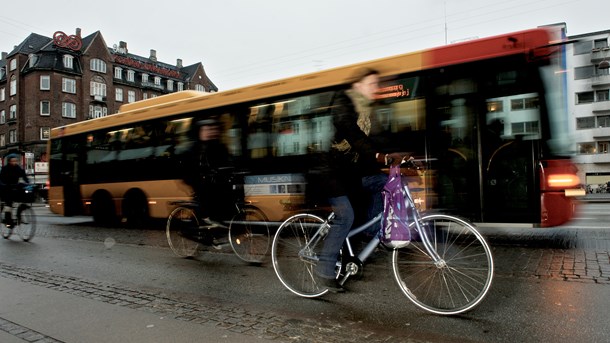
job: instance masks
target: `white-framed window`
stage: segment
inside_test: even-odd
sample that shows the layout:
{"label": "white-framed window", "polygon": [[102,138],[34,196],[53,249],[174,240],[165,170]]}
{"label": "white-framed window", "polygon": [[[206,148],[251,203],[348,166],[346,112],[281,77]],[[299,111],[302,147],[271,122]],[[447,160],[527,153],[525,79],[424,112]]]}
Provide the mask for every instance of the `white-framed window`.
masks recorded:
{"label": "white-framed window", "polygon": [[0,124],[5,124],[6,122],[6,114],[5,110],[1,110],[0,113]]}
{"label": "white-framed window", "polygon": [[154,79],[154,84],[160,86],[161,84],[161,77],[157,76],[155,76]]}
{"label": "white-framed window", "polygon": [[0,146],[5,146],[6,144],[6,135],[4,134],[0,134]]}
{"label": "white-framed window", "polygon": [[3,87],[1,88],[0,89],[0,101],[5,101],[5,88]]}
{"label": "white-framed window", "polygon": [[201,92],[205,92],[205,89],[203,85],[197,84],[196,83],[195,88],[196,90]]}
{"label": "white-framed window", "polygon": [[143,100],[148,99],[148,95],[145,91],[143,94],[143,99],[145,99]]}
{"label": "white-framed window", "polygon": [[108,112],[107,107],[100,105],[90,105],[89,108],[89,118],[93,119],[94,118],[98,118],[106,116]]}
{"label": "white-framed window", "polygon": [[128,92],[128,103],[132,103],[136,101],[135,92],[136,91],[130,90]]}
{"label": "white-framed window", "polygon": [[10,61],[10,63],[9,70],[12,71],[16,69],[17,67],[17,59],[15,58]]}
{"label": "white-framed window", "polygon": [[106,73],[106,64],[103,60],[95,58],[94,58],[90,60],[90,68],[93,72],[94,71],[101,73]]}
{"label": "white-framed window", "polygon": [[40,90],[50,90],[50,76],[48,75],[41,75],[40,78]]}
{"label": "white-framed window", "polygon": [[142,76],[142,83],[145,83],[149,81],[149,75],[145,73],[143,73]]}
{"label": "white-framed window", "polygon": [[181,91],[184,90],[184,83],[182,82],[178,82],[177,85],[177,91]]}
{"label": "white-framed window", "polygon": [[97,82],[99,81],[91,81],[90,84],[90,95],[95,96],[107,97],[106,96],[107,92],[107,88],[105,83]]}
{"label": "white-framed window", "polygon": [[122,79],[122,75],[123,69],[120,67],[115,67],[114,70],[114,78],[119,80]]}
{"label": "white-framed window", "polygon": [[73,69],[73,63],[74,57],[71,55],[65,54],[67,55],[63,55],[63,64],[65,68],[69,69]]}
{"label": "white-framed window", "polygon": [[17,141],[17,131],[15,130],[9,130],[9,144],[12,143],[16,143]]}
{"label": "white-framed window", "polygon": [[41,127],[40,130],[40,140],[49,140],[50,138],[50,132],[51,128],[49,127]]}
{"label": "white-framed window", "polygon": [[172,91],[173,91],[174,87],[174,81],[172,80],[167,80],[167,90]]}
{"label": "white-framed window", "polygon": [[132,70],[127,70],[127,81],[132,82],[136,81],[135,80],[135,72]]}
{"label": "white-framed window", "polygon": [[76,105],[73,103],[67,102],[63,102],[62,105],[62,117],[69,118],[76,118]]}
{"label": "white-framed window", "polygon": [[12,75],[10,81],[10,89],[9,93],[11,97],[12,96],[16,95],[17,89],[17,80],[15,75]]}
{"label": "white-framed window", "polygon": [[42,100],[41,102],[40,100],[40,115],[43,116],[49,116],[50,114],[50,101],[46,100]]}
{"label": "white-framed window", "polygon": [[123,100],[123,89],[121,88],[116,88],[115,91],[115,100],[118,101],[122,102]]}
{"label": "white-framed window", "polygon": [[17,116],[17,105],[11,105],[9,108],[9,120],[16,120]]}
{"label": "white-framed window", "polygon": [[62,91],[65,92],[69,93],[76,94],[76,80],[74,79],[66,78],[62,78]]}

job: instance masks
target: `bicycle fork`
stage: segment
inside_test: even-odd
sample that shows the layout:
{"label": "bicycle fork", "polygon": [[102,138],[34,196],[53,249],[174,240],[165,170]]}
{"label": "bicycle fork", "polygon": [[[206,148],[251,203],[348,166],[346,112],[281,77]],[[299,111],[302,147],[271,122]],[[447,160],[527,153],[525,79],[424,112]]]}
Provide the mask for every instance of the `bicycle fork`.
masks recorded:
{"label": "bicycle fork", "polygon": [[[319,242],[320,243],[328,233],[331,227],[329,222],[335,217],[334,211],[328,217],[319,227],[309,241],[305,241],[305,244],[303,248],[299,250],[299,257],[302,261],[310,263],[315,264],[319,262],[319,257],[315,253],[315,249]],[[303,236],[307,239],[307,234]]]}

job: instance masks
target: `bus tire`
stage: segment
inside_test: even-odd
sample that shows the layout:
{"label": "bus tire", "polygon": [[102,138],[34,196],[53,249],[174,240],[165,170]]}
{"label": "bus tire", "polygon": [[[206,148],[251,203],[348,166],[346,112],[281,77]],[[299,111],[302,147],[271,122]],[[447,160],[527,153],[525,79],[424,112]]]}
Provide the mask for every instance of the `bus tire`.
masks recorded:
{"label": "bus tire", "polygon": [[116,215],[112,199],[109,193],[102,191],[98,191],[92,196],[91,207],[91,212],[94,222],[98,224],[106,226],[114,224],[116,220]]}
{"label": "bus tire", "polygon": [[122,211],[123,217],[128,227],[141,227],[147,224],[149,217],[148,203],[146,195],[140,189],[131,189],[126,194],[123,201]]}

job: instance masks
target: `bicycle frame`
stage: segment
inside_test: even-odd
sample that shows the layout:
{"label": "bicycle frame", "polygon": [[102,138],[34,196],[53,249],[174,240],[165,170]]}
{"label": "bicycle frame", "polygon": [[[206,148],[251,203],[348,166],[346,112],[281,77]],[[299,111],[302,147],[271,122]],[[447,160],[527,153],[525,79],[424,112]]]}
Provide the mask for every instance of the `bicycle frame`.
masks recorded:
{"label": "bicycle frame", "polygon": [[[380,243],[380,239],[378,235],[372,238],[360,252],[356,255],[349,239],[364,231],[372,226],[381,222],[383,213],[380,213],[365,223],[357,227],[350,230],[345,241],[347,249],[347,253],[349,257],[357,257],[362,264],[368,259]],[[407,195],[405,201],[412,219],[411,220],[414,226],[414,230],[418,233],[427,252],[433,259],[436,266],[441,268],[444,264],[444,260],[439,255],[436,250],[432,245],[426,231],[421,228],[421,217],[419,212],[415,206],[411,193],[407,185],[402,185]],[[332,212],[316,232],[309,242],[308,241],[298,255],[303,259],[310,260],[314,259],[317,263],[317,257],[313,256],[311,252],[326,235],[331,226],[330,223],[336,214]],[[351,274],[347,273],[339,283],[343,284]]]}

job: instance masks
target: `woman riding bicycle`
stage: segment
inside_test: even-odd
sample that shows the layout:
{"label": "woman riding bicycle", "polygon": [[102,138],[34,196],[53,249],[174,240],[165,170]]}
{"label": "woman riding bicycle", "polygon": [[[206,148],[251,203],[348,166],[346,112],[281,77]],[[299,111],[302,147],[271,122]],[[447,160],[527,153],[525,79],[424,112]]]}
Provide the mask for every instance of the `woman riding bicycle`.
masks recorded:
{"label": "woman riding bicycle", "polygon": [[13,202],[19,199],[18,197],[24,183],[29,185],[29,180],[24,170],[19,166],[17,155],[12,154],[7,157],[7,164],[0,171],[0,197],[5,205],[5,213],[2,222],[8,225],[12,224],[12,210]]}
{"label": "woman riding bicycle", "polygon": [[403,155],[381,153],[382,148],[380,143],[374,136],[378,126],[371,112],[375,95],[379,89],[379,74],[375,69],[358,70],[353,78],[349,89],[338,93],[333,102],[332,113],[335,134],[332,147],[324,162],[326,174],[325,178],[328,201],[335,215],[331,229],[326,237],[316,272],[322,283],[332,291],[339,292],[343,289],[336,279],[335,265],[342,245],[350,230],[354,221],[354,210],[349,197],[352,189],[363,189],[371,195],[368,215],[370,219],[382,211],[381,191],[387,180],[387,176],[380,171],[381,164],[389,164],[392,160],[401,161]]}

